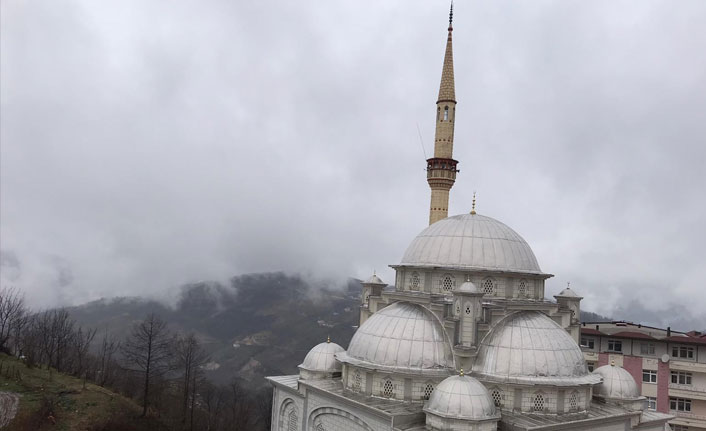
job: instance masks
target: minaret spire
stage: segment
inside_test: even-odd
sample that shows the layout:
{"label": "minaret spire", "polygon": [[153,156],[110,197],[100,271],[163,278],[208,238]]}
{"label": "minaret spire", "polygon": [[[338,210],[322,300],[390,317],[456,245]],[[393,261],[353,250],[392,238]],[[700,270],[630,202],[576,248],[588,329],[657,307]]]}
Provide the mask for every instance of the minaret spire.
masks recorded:
{"label": "minaret spire", "polygon": [[448,33],[437,105],[434,157],[427,160],[427,178],[431,191],[431,197],[429,223],[431,224],[448,216],[449,193],[455,181],[458,161],[453,159],[453,145],[456,103],[453,61],[452,36],[453,26],[453,1],[450,8]]}

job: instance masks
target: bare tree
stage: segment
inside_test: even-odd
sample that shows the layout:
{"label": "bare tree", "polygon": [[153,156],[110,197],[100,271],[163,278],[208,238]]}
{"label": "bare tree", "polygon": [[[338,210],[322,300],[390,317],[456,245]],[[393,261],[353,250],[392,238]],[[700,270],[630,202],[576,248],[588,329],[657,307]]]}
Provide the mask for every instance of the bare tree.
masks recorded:
{"label": "bare tree", "polygon": [[201,368],[209,359],[207,354],[200,345],[194,333],[183,336],[178,336],[175,351],[175,369],[179,370],[182,374],[182,392],[182,424],[186,421],[187,410],[189,406],[189,398],[192,397],[192,421],[193,419],[193,398],[196,391],[196,383],[200,380]]}
{"label": "bare tree", "polygon": [[169,368],[169,360],[171,356],[171,349],[173,340],[164,321],[152,312],[144,320],[133,327],[131,332],[123,347],[123,352],[128,363],[128,368],[134,368],[143,375],[143,407],[142,416],[146,416],[149,403],[150,389],[155,380],[161,377]]}
{"label": "bare tree", "polygon": [[11,354],[10,347],[10,338],[17,333],[18,327],[23,325],[27,312],[24,301],[24,297],[17,288],[0,288],[0,352],[5,352]]}
{"label": "bare tree", "polygon": [[120,349],[120,343],[113,335],[108,333],[107,329],[106,329],[102,338],[98,361],[99,361],[99,375],[96,381],[102,387],[107,384],[111,384],[114,377],[115,364],[114,357],[115,353]]}
{"label": "bare tree", "polygon": [[79,328],[74,335],[73,340],[74,353],[76,361],[75,368],[76,374],[79,378],[83,377],[83,387],[85,388],[86,384],[87,374],[86,368],[88,352],[93,339],[96,333],[95,329],[84,329],[80,327]]}

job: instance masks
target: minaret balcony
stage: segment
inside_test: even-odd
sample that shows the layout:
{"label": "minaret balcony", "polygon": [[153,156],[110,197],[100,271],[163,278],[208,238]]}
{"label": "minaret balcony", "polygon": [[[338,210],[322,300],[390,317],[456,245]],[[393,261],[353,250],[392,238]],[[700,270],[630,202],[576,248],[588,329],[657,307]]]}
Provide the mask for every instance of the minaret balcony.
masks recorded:
{"label": "minaret balcony", "polygon": [[453,159],[439,158],[432,158],[427,160],[427,178],[429,182],[434,181],[447,182],[451,182],[452,185],[455,180],[457,172],[460,170],[457,169],[458,161]]}

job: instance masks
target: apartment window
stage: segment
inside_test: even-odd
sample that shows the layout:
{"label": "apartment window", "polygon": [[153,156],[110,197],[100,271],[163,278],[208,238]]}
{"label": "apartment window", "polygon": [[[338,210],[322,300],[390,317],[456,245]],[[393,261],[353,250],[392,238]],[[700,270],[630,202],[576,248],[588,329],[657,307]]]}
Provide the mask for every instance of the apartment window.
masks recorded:
{"label": "apartment window", "polygon": [[691,412],[691,399],[675,398],[670,398],[670,410],[678,411],[683,412]]}
{"label": "apartment window", "polygon": [[622,341],[620,340],[608,340],[608,351],[615,352],[622,352]]}
{"label": "apartment window", "polygon": [[656,411],[657,407],[657,399],[654,397],[646,397],[647,402],[647,406],[648,410]]}
{"label": "apartment window", "polygon": [[641,343],[640,346],[640,353],[643,355],[655,355],[655,347],[654,343]]}
{"label": "apartment window", "polygon": [[587,368],[589,372],[593,372],[595,367],[595,363],[591,362],[587,362]]}
{"label": "apartment window", "polygon": [[657,371],[653,370],[643,370],[642,375],[642,381],[646,383],[657,383]]}
{"label": "apartment window", "polygon": [[681,346],[673,346],[672,349],[672,356],[676,358],[694,359],[694,349],[693,347]]}
{"label": "apartment window", "polygon": [[586,337],[581,337],[581,347],[585,347],[590,349],[594,349],[595,347],[595,339]]}
{"label": "apartment window", "polygon": [[691,385],[692,383],[692,374],[687,372],[678,372],[672,371],[671,374],[671,383],[675,384],[686,385]]}
{"label": "apartment window", "polygon": [[688,426],[680,425],[674,425],[672,424],[671,426],[673,431],[689,431],[689,427]]}

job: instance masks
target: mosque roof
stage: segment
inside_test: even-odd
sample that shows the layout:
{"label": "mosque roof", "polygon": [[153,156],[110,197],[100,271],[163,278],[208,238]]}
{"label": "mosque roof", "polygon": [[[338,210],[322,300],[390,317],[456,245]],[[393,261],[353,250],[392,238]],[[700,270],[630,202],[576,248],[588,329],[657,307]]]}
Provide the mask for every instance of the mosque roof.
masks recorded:
{"label": "mosque roof", "polygon": [[449,371],[454,369],[454,361],[451,345],[439,320],[432,312],[420,305],[407,302],[396,302],[373,314],[355,333],[346,352],[337,353],[336,357],[339,361],[359,366],[390,371],[409,372],[444,375],[448,375]]}
{"label": "mosque roof", "polygon": [[594,387],[594,395],[600,397],[608,399],[633,400],[640,398],[640,391],[635,380],[628,371],[621,367],[612,364],[599,367],[593,373],[599,375],[603,378],[602,383]]}
{"label": "mosque roof", "polygon": [[344,350],[340,345],[327,341],[314,346],[307,354],[302,364],[299,365],[300,368],[310,371],[329,372],[340,372],[342,368],[341,364],[335,360],[335,354]]}
{"label": "mosque roof", "polygon": [[473,368],[473,375],[482,380],[502,383],[531,384],[559,386],[570,386],[600,383],[600,376],[589,373],[580,348],[566,330],[545,314],[537,311],[520,311],[507,316],[497,323],[481,341],[478,355]]}
{"label": "mosque roof", "polygon": [[478,214],[463,214],[442,219],[423,230],[409,245],[401,261],[402,266],[443,267],[458,269],[483,270],[543,274],[532,250],[525,240],[513,230],[498,220]]}
{"label": "mosque roof", "polygon": [[457,375],[444,379],[434,390],[424,408],[425,412],[448,418],[470,420],[478,420],[499,419],[500,415],[495,406],[493,400],[485,386],[473,377]]}

